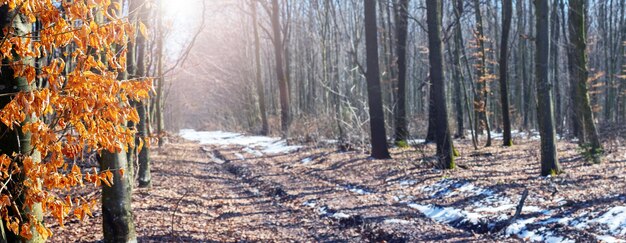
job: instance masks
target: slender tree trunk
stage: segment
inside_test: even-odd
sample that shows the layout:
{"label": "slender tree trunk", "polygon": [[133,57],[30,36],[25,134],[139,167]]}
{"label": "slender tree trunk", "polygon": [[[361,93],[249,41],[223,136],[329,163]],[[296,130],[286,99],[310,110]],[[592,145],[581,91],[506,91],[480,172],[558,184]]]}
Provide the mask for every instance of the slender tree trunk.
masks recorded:
{"label": "slender tree trunk", "polygon": [[553,36],[551,39],[551,54],[552,70],[551,68],[552,79],[555,85],[555,100],[556,124],[557,134],[562,134],[562,115],[561,92],[559,72],[559,50],[560,28],[558,12],[558,8],[560,0],[553,0],[551,12],[551,32]]}
{"label": "slender tree trunk", "polygon": [[[461,13],[463,9],[462,1],[456,0],[454,10],[456,23],[454,37],[454,49],[452,54],[453,64],[454,93],[454,103],[456,112],[456,116],[457,130],[455,136],[457,138],[465,138],[464,117],[463,107],[464,99],[466,96],[465,89],[461,87],[464,86],[464,81],[461,63],[461,41],[462,36],[461,25]],[[472,136],[473,138],[473,131]]]}
{"label": "slender tree trunk", "polygon": [[553,87],[549,80],[549,57],[550,37],[549,26],[545,24],[549,22],[549,7],[548,0],[535,0],[536,18],[536,73],[537,83],[536,87],[537,97],[537,115],[541,140],[541,175],[544,176],[557,174],[561,172],[561,167],[559,163],[557,155],[556,136],[554,121],[554,111],[552,93]]}
{"label": "slender tree trunk", "polygon": [[259,110],[261,117],[262,126],[260,134],[266,136],[269,132],[269,127],[267,117],[266,107],[265,100],[265,94],[261,76],[261,72],[260,49],[260,45],[258,29],[257,12],[257,0],[251,1],[253,28],[254,34],[255,56],[255,75],[256,87],[258,98],[259,106]]}
{"label": "slender tree trunk", "polygon": [[[138,152],[138,163],[139,165],[137,177],[139,187],[151,187],[150,158],[150,148],[149,144],[150,138],[149,123],[150,125],[149,117],[148,100],[144,100],[137,103],[137,110],[140,120],[137,126],[136,144],[140,144],[142,139],[145,143]],[[136,77],[141,78],[145,77],[147,72],[146,67],[146,61],[145,57],[147,48],[146,38],[141,34],[137,34],[136,48],[137,56],[136,62],[137,66],[136,71]],[[141,22],[147,24],[148,20],[149,11],[145,3],[145,0],[130,0],[136,2],[137,10],[136,27]]]}
{"label": "slender tree trunk", "polygon": [[372,149],[371,156],[377,159],[387,159],[391,157],[388,150],[385,126],[384,114],[382,101],[378,55],[376,9],[376,0],[365,0],[364,5],[365,38],[366,46],[367,69],[366,78],[370,118],[371,142]]}
{"label": "slender tree trunk", "polygon": [[289,137],[290,112],[289,103],[289,89],[284,70],[284,62],[283,64],[284,50],[283,41],[281,33],[280,20],[280,10],[278,0],[272,0],[272,7],[271,20],[273,35],[273,41],[275,56],[276,67],[275,67],[279,85],[279,95],[281,110],[281,125],[282,137],[286,139]]}
{"label": "slender tree trunk", "polygon": [[[126,75],[120,79],[134,79],[138,77],[137,53],[137,49],[141,47],[138,42],[139,38],[143,38],[140,33],[133,36],[129,36],[131,39],[127,45],[128,52],[127,53],[127,62]],[[129,148],[127,155],[128,166],[125,172],[130,174],[131,182],[134,182],[135,168],[134,161],[139,156],[135,153],[137,152],[140,136],[137,132],[135,139],[135,148]],[[127,0],[129,7],[129,23],[133,25],[137,28],[139,22],[140,8],[142,4],[141,0]],[[131,129],[137,129],[140,124],[136,124],[132,121],[128,121],[127,126]],[[129,101],[130,105],[136,109],[141,105],[141,102]],[[131,183],[131,191],[134,183]],[[145,41],[141,44],[145,45]]]}
{"label": "slender tree trunk", "polygon": [[[460,52],[462,61],[466,70],[467,80],[470,84],[471,88],[466,88],[466,84],[465,80],[461,83],[464,91],[463,94],[465,102],[466,109],[468,116],[469,126],[472,138],[472,143],[475,149],[478,149],[478,145],[477,136],[474,124],[474,120],[478,118],[472,116],[470,100],[467,94],[471,91],[475,97],[478,95],[474,86],[474,82],[470,65],[465,48],[462,32],[461,25],[459,24],[456,27],[455,25],[456,39],[455,44]],[[464,12],[464,4],[463,0],[457,0],[455,8],[455,18],[459,20],[459,23],[463,12]]]}
{"label": "slender tree trunk", "polygon": [[398,0],[396,7],[395,18],[396,16],[396,35],[397,41],[396,45],[397,51],[397,62],[398,72],[397,102],[395,116],[395,136],[396,142],[405,141],[409,136],[406,112],[406,76],[407,71],[406,58],[406,51],[408,28],[408,10],[409,0]]}
{"label": "slender tree trunk", "polygon": [[487,139],[486,146],[491,146],[491,131],[489,120],[487,113],[488,106],[487,102],[489,93],[488,89],[487,66],[487,56],[484,38],[485,38],[482,17],[479,0],[474,0],[476,24],[476,35],[479,51],[479,62],[477,65],[477,79],[476,86],[478,95],[475,96],[476,124],[476,130],[480,135],[483,129],[485,129],[487,133]]}
{"label": "slender tree trunk", "polygon": [[446,95],[443,66],[443,44],[441,36],[442,10],[442,0],[430,0],[426,1],[427,13],[428,39],[430,69],[433,92],[435,96],[435,101],[437,126],[436,131],[437,154],[441,167],[448,169],[455,169],[453,146],[449,127],[446,100]]}
{"label": "slender tree trunk", "polygon": [[594,121],[594,115],[591,108],[589,98],[587,84],[588,75],[587,65],[586,42],[587,26],[585,20],[587,13],[587,0],[569,0],[569,10],[570,54],[570,73],[571,81],[575,88],[575,92],[577,100],[575,101],[578,115],[578,121],[576,121],[580,126],[582,130],[581,137],[579,137],[579,141],[591,156],[594,163],[599,163],[601,160],[602,148]]}
{"label": "slender tree trunk", "polygon": [[164,67],[163,62],[163,58],[164,48],[163,44],[165,36],[164,35],[164,29],[162,21],[163,17],[163,12],[162,3],[163,2],[159,1],[159,13],[157,17],[157,26],[158,30],[157,49],[157,84],[156,97],[154,107],[155,111],[158,140],[158,144],[159,148],[162,147],[165,141],[164,136],[164,124],[162,111],[163,109],[162,97],[163,95],[164,77],[163,69]]}
{"label": "slender tree trunk", "polygon": [[508,43],[512,14],[512,1],[503,1],[502,30],[502,36],[500,48],[500,96],[502,108],[503,136],[503,146],[512,146],[510,112],[507,81],[508,75]]}
{"label": "slender tree trunk", "polygon": [[428,76],[430,85],[429,85],[428,108],[428,123],[427,134],[425,139],[425,143],[428,143],[436,141],[436,128],[437,126],[435,102],[435,96],[433,88],[432,73],[429,77]]}

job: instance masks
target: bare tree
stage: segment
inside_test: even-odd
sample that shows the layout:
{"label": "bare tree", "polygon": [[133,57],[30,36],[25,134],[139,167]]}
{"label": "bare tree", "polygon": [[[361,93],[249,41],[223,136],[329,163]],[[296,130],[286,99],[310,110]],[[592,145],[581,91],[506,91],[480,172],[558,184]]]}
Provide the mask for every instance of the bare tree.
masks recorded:
{"label": "bare tree", "polygon": [[376,0],[365,0],[364,6],[365,39],[366,45],[367,67],[366,76],[370,118],[371,142],[372,149],[371,156],[377,159],[387,159],[391,157],[388,150],[386,134],[380,82],[380,76],[378,56],[376,9]]}

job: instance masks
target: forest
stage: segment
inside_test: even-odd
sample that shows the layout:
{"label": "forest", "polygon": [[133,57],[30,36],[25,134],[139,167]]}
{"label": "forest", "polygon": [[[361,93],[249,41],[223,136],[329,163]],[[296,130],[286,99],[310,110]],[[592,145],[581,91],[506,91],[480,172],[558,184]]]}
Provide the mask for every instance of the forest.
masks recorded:
{"label": "forest", "polygon": [[626,27],[626,0],[1,0],[0,5],[0,227],[0,242],[626,242],[626,146]]}

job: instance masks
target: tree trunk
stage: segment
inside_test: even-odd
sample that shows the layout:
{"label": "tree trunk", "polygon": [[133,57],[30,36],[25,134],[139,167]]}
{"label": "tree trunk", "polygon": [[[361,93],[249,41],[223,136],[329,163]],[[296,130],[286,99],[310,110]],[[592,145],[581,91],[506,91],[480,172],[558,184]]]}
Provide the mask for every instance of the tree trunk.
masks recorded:
{"label": "tree trunk", "polygon": [[552,68],[551,72],[554,83],[555,89],[555,100],[556,126],[557,134],[562,134],[562,114],[561,95],[561,91],[559,73],[559,50],[560,28],[558,12],[558,8],[560,0],[553,0],[551,12],[551,32],[553,36],[551,39],[551,54]]}
{"label": "tree trunk", "polygon": [[364,5],[364,15],[367,68],[366,78],[370,119],[371,143],[372,148],[371,157],[378,159],[387,159],[391,157],[388,150],[385,127],[385,123],[382,100],[378,56],[377,31],[376,16],[376,0],[365,0]]}
{"label": "tree trunk", "polygon": [[273,35],[273,41],[275,57],[276,67],[275,67],[279,85],[279,94],[281,110],[281,125],[282,137],[286,139],[289,137],[290,112],[289,103],[289,89],[284,70],[284,65],[283,61],[284,55],[284,49],[280,24],[280,9],[278,4],[278,0],[272,0],[272,7],[271,20]]}
{"label": "tree trunk", "polygon": [[[137,178],[139,187],[151,187],[150,158],[150,148],[149,144],[150,138],[149,124],[150,124],[148,111],[149,100],[139,101],[136,107],[140,120],[137,126],[137,133],[136,143],[139,144],[142,138],[144,142],[144,145],[138,153],[138,163],[139,165]],[[137,61],[136,77],[139,78],[145,77],[147,73],[145,55],[147,48],[146,39],[143,35],[139,34],[137,36]],[[146,6],[144,0],[130,0],[140,2],[137,5],[139,8],[137,12],[137,25],[140,21],[144,23],[150,22],[148,20],[149,11]]]}
{"label": "tree trunk", "polygon": [[549,53],[550,39],[549,26],[545,24],[549,22],[549,9],[548,0],[535,0],[536,18],[536,65],[535,63],[537,84],[536,86],[537,98],[537,119],[539,126],[539,130],[541,138],[541,175],[544,176],[557,174],[561,172],[561,167],[559,163],[557,155],[556,134],[554,124],[554,111],[552,93],[552,85],[549,80]]}
{"label": "tree trunk", "polygon": [[[15,126],[12,131],[3,122],[0,126],[0,134],[4,134],[0,139],[0,152],[14,158],[14,154],[24,155],[22,156],[16,156],[18,166],[22,166],[22,162],[19,158],[26,156],[30,156],[36,164],[41,161],[41,156],[34,148],[31,143],[31,134],[22,132],[21,126]],[[0,94],[5,94],[0,97],[0,109],[4,108],[12,100],[12,96],[7,94],[18,92],[28,92],[34,90],[35,83],[29,84],[26,78],[22,76],[14,76],[14,69],[9,65],[18,62],[25,65],[34,65],[33,59],[24,59],[14,52],[12,60],[3,59],[0,74]],[[43,218],[42,208],[40,203],[34,204],[32,208],[29,208],[24,205],[24,193],[20,187],[24,182],[23,175],[20,173],[15,176],[12,183],[7,184],[6,190],[10,193],[17,199],[16,205],[20,212],[13,212],[8,214],[18,213],[22,215],[18,218],[27,218],[32,217],[37,221],[41,222]],[[8,5],[0,6],[0,28],[5,29],[13,28],[12,34],[19,36],[24,36],[32,33],[33,29],[24,16],[8,9]],[[5,234],[0,240],[6,242],[44,242],[43,238],[36,230],[33,223],[30,231],[33,235],[31,239],[27,239],[15,234],[11,231],[3,229],[7,226],[4,224],[0,226]],[[37,118],[29,115],[21,125],[34,122]],[[4,38],[6,34],[0,34],[0,37]]]}
{"label": "tree trunk", "polygon": [[487,56],[484,40],[485,37],[484,32],[482,17],[479,0],[474,0],[476,24],[476,35],[479,51],[479,62],[477,65],[477,72],[476,93],[479,94],[475,96],[476,130],[480,135],[483,129],[485,129],[487,133],[487,139],[486,146],[491,146],[491,135],[489,119],[487,110],[488,106],[487,104],[489,92],[487,74]]}
{"label": "tree trunk", "polygon": [[435,97],[436,121],[437,121],[436,132],[437,154],[441,168],[451,169],[455,169],[453,146],[449,127],[446,100],[446,94],[444,78],[443,63],[443,44],[441,36],[442,10],[442,0],[430,0],[426,1],[427,13],[428,39],[430,70],[433,93]]}
{"label": "tree trunk", "polygon": [[428,113],[428,123],[427,134],[425,139],[425,143],[428,143],[436,141],[436,132],[437,122],[436,117],[437,117],[436,113],[435,102],[436,95],[434,94],[432,76],[432,72],[430,77],[429,75],[429,80],[430,86],[429,84]]}
{"label": "tree trunk", "polygon": [[164,48],[163,44],[165,36],[164,33],[164,27],[162,22],[163,16],[162,2],[159,1],[159,13],[157,17],[158,39],[156,40],[157,44],[157,83],[156,98],[154,104],[156,123],[157,128],[158,144],[159,148],[162,147],[165,141],[164,138],[164,125],[163,116],[162,112],[163,108],[162,98],[163,94],[164,78],[163,67],[164,69],[163,58]]}
{"label": "tree trunk", "polygon": [[507,81],[508,75],[508,43],[512,14],[512,1],[503,1],[502,30],[502,36],[500,48],[500,96],[502,108],[503,137],[503,146],[512,146],[510,112]]}
{"label": "tree trunk", "polygon": [[[459,23],[455,28],[456,35],[456,39],[455,43],[456,47],[460,52],[464,66],[466,70],[467,80],[470,84],[471,87],[468,89],[465,84],[465,79],[461,84],[464,91],[463,94],[465,102],[466,109],[468,117],[469,126],[472,138],[472,142],[474,149],[478,149],[477,133],[475,129],[474,123],[474,119],[478,119],[472,116],[470,101],[467,92],[472,91],[474,96],[477,96],[476,89],[472,87],[474,87],[474,82],[470,65],[465,48],[461,26]],[[455,10],[455,18],[460,22],[461,17],[464,10],[464,4],[463,0],[457,0]]]}
{"label": "tree trunk", "polygon": [[269,127],[267,117],[266,107],[265,100],[265,94],[261,76],[260,46],[257,18],[257,1],[253,0],[250,4],[251,4],[252,11],[254,39],[255,53],[255,76],[257,95],[258,95],[259,109],[262,125],[260,133],[262,135],[267,136],[269,132]]}
{"label": "tree trunk", "polygon": [[[464,117],[463,107],[464,99],[466,96],[465,89],[461,87],[464,86],[464,80],[461,63],[461,43],[462,39],[461,22],[461,13],[463,9],[462,1],[456,0],[454,10],[456,23],[454,37],[454,49],[452,54],[453,64],[454,93],[454,101],[456,116],[457,130],[455,136],[457,138],[465,138]],[[473,137],[473,131],[472,133],[472,139]]]}
{"label": "tree trunk", "polygon": [[599,163],[601,160],[602,148],[594,121],[594,115],[591,108],[589,98],[587,84],[588,75],[587,65],[586,42],[586,37],[587,31],[585,17],[587,14],[587,4],[586,0],[569,0],[569,12],[570,60],[570,77],[574,86],[576,101],[575,100],[577,110],[574,112],[578,114],[576,123],[580,125],[581,133],[582,137],[579,137],[579,142],[582,147],[589,150],[585,152],[590,156],[594,163]]}
{"label": "tree trunk", "polygon": [[120,174],[118,169],[127,167],[126,152],[119,152],[115,153],[107,151],[103,151],[99,159],[100,163],[101,171],[110,170],[113,174],[113,183],[110,187],[105,185],[102,186],[102,205],[104,242],[137,242],[137,241],[131,206],[131,194],[129,189],[130,185],[130,174],[126,173]]}
{"label": "tree trunk", "polygon": [[397,44],[396,42],[397,54],[398,80],[397,95],[396,93],[397,100],[396,111],[394,112],[395,116],[395,136],[396,142],[405,141],[407,140],[409,136],[406,112],[406,76],[407,71],[406,58],[406,51],[408,28],[408,10],[409,0],[398,0],[395,13],[396,23],[396,32]]}
{"label": "tree trunk", "polygon": [[[102,205],[102,227],[104,237],[103,242],[135,242],[137,241],[131,207],[132,181],[129,173],[119,173],[119,171],[128,168],[127,153],[122,149],[119,151],[114,151],[102,150],[98,158],[100,166],[100,171],[111,171],[113,174],[113,184],[110,186],[102,185],[102,197],[101,201]],[[99,11],[96,15],[96,23],[104,23],[104,18],[103,11]],[[106,56],[100,56],[102,62],[107,63]]]}

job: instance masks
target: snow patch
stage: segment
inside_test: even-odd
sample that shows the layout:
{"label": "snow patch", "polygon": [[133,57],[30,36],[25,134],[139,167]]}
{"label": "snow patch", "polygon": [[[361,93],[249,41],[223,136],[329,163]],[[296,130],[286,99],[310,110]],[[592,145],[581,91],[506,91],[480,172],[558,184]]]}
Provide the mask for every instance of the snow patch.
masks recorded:
{"label": "snow patch", "polygon": [[487,207],[477,208],[473,210],[476,212],[482,212],[493,213],[510,210],[516,207],[516,205],[514,204],[505,204],[507,205],[503,205],[496,207]]}
{"label": "snow patch", "polygon": [[608,227],[609,231],[612,235],[626,235],[626,206],[616,206],[605,213],[601,216],[591,221],[597,223],[604,224]]}
{"label": "snow patch", "polygon": [[360,187],[355,185],[348,184],[348,185],[343,186],[343,188],[352,192],[355,193],[363,195],[368,195],[373,193],[373,192],[365,188]]}
{"label": "snow patch", "polygon": [[260,156],[264,155],[260,152],[256,150],[249,147],[246,147],[241,150],[243,151],[254,156]]}
{"label": "snow patch", "polygon": [[[188,140],[197,141],[201,144],[220,145],[237,145],[258,149],[264,153],[270,154],[289,153],[299,149],[302,146],[291,146],[287,145],[286,141],[279,138],[260,136],[248,136],[238,133],[219,131],[196,131],[192,129],[182,129],[179,133],[181,137]],[[260,151],[250,153],[256,156],[263,156]]]}
{"label": "snow patch", "polygon": [[458,221],[468,221],[474,224],[477,224],[482,216],[480,214],[468,212],[463,210],[450,207],[441,207],[433,205],[424,205],[413,203],[409,203],[408,206],[417,210],[421,212],[430,218],[438,222],[446,223],[450,223]]}
{"label": "snow patch", "polygon": [[338,212],[336,213],[334,213],[331,217],[335,218],[336,219],[347,219],[351,217],[350,215],[344,213]]}
{"label": "snow patch", "polygon": [[598,241],[610,243],[622,243],[626,242],[625,240],[618,239],[614,237],[607,235],[595,235],[595,237]]}
{"label": "snow patch", "polygon": [[308,157],[303,159],[302,158],[301,163],[306,164],[308,164],[312,162],[312,158]]}
{"label": "snow patch", "polygon": [[413,224],[413,222],[408,220],[398,219],[387,219],[383,221],[383,223],[388,224]]}
{"label": "snow patch", "polygon": [[417,180],[403,180],[399,182],[399,185],[407,187],[410,186],[417,184]]}
{"label": "snow patch", "polygon": [[426,142],[426,140],[424,139],[409,139],[411,140],[407,140],[407,143],[410,145],[422,144]]}

